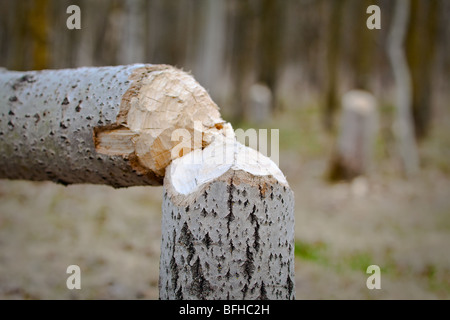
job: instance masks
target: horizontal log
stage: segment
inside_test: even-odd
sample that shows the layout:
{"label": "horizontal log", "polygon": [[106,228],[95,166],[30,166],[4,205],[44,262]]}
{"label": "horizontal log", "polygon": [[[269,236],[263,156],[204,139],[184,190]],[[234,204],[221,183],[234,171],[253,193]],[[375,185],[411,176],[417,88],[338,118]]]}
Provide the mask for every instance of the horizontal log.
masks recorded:
{"label": "horizontal log", "polygon": [[[206,91],[187,73],[167,65],[136,65],[101,67],[87,67],[72,69],[17,72],[0,69],[0,178],[36,180],[49,180],[65,184],[82,183],[105,184],[117,187],[140,185],[162,185],[166,167],[172,160],[173,156],[171,151],[180,141],[172,141],[172,131],[182,128],[194,133],[194,121],[201,123],[200,131],[215,134],[223,129],[225,123],[220,116],[219,110]],[[207,134],[189,150],[203,147],[209,142]]]}

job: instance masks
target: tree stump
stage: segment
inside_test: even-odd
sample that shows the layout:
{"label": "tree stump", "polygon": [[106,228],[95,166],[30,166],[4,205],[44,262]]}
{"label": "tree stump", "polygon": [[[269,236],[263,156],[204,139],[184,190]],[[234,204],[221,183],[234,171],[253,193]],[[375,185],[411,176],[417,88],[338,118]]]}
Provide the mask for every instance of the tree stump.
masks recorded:
{"label": "tree stump", "polygon": [[[226,142],[216,142],[202,150],[197,150],[175,161],[169,166],[165,177],[162,224],[162,235],[160,269],[160,299],[295,299],[294,260],[294,196],[283,175],[276,165],[270,159],[255,151],[231,140]],[[226,146],[225,152],[227,160],[220,164],[212,158],[225,155],[222,146]],[[201,161],[194,164],[196,155]]]}
{"label": "tree stump", "polygon": [[[139,185],[162,185],[165,168],[170,162],[173,156],[177,157],[188,151],[206,145],[210,136],[227,128],[225,121],[221,119],[219,109],[202,86],[198,84],[191,75],[168,65],[135,65],[104,67],[87,67],[72,69],[33,71],[21,72],[0,70],[0,178],[36,180],[50,180],[64,184],[82,183],[105,184],[120,187]],[[203,132],[199,139],[178,154],[172,154],[171,150],[181,142],[171,137],[176,129],[186,130],[193,136],[197,130]],[[195,121],[199,123],[199,128],[194,129]]]}
{"label": "tree stump", "polygon": [[342,110],[340,128],[336,149],[332,157],[330,166],[329,177],[331,181],[342,180],[351,180],[357,176],[366,174],[371,166],[372,152],[377,129],[377,124],[376,101],[371,93],[360,90],[353,90],[346,93],[342,99]]}

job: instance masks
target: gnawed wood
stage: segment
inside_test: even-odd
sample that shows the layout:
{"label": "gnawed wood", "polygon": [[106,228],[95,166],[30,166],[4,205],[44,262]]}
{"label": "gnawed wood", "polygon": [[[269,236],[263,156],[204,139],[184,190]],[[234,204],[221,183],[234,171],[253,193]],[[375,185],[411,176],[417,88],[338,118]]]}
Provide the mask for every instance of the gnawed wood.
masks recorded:
{"label": "gnawed wood", "polygon": [[[0,178],[36,180],[51,180],[65,184],[80,183],[108,184],[117,187],[137,185],[162,185],[165,169],[171,160],[196,148],[202,148],[210,142],[213,136],[231,128],[220,117],[219,109],[206,92],[189,74],[168,65],[137,65],[124,66],[19,72],[0,70],[0,133],[2,137],[0,145]],[[193,136],[201,131],[200,138],[177,154],[170,151],[181,142],[171,138],[176,129],[184,129]]]}

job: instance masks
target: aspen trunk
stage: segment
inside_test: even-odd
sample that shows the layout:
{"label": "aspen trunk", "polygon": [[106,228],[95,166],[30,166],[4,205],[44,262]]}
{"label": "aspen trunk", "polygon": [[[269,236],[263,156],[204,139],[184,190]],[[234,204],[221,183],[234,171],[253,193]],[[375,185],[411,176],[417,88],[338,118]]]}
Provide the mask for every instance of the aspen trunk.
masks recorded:
{"label": "aspen trunk", "polygon": [[246,158],[241,156],[250,150],[236,142],[228,145],[227,149],[232,155],[231,165],[215,165],[205,153],[217,153],[217,144],[208,146],[198,157],[204,160],[190,173],[186,168],[192,168],[191,163],[185,158],[195,157],[195,152],[174,161],[168,168],[165,178],[162,223],[162,235],[160,269],[160,299],[295,299],[294,274],[294,197],[281,172],[271,160],[256,152],[250,151]]}
{"label": "aspen trunk", "polygon": [[412,81],[403,46],[409,20],[410,0],[397,0],[391,28],[388,41],[388,53],[393,70],[396,84],[396,109],[397,111],[393,129],[397,142],[403,168],[406,176],[410,176],[416,173],[419,168],[419,159],[416,140],[415,141],[414,125],[411,108],[412,106]]}
{"label": "aspen trunk", "polygon": [[[207,132],[220,131],[224,124],[217,107],[206,92],[190,75],[167,65],[131,65],[124,66],[19,72],[0,70],[0,178],[36,180],[50,180],[64,184],[81,183],[106,184],[116,187],[139,185],[162,185],[165,168],[172,159],[171,151],[180,141],[172,141],[172,132],[179,127],[194,133],[194,121],[200,121],[200,130]],[[205,135],[191,148],[198,148],[205,144]]]}

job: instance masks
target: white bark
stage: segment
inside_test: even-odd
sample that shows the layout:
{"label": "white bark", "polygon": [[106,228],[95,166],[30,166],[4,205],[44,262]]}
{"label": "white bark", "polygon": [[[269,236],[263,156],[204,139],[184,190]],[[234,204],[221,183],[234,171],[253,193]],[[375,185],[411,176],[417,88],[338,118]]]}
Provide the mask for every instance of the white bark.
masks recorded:
{"label": "white bark", "polygon": [[[203,155],[201,163],[191,163],[198,168],[186,173],[186,165],[196,157],[193,153],[187,155],[172,162],[166,173],[164,184],[160,270],[160,299],[295,299],[294,273],[294,196],[281,172],[271,160],[258,153],[236,143],[224,142],[226,152],[232,150],[231,163],[224,163],[214,166],[211,155],[218,152],[208,153],[210,148],[218,148],[222,142],[214,142],[216,146],[212,145],[202,151],[194,151]],[[194,185],[188,185],[191,177],[195,177]],[[248,157],[241,156],[247,152]]]}
{"label": "white bark", "polygon": [[[189,75],[172,67],[163,65],[132,65],[126,66],[20,72],[0,70],[0,178],[36,180],[51,180],[65,184],[78,183],[108,184],[117,187],[136,185],[161,185],[165,169],[172,159],[171,149],[180,142],[171,140],[172,132],[179,127],[194,132],[194,122],[199,121],[204,132],[220,132],[224,124],[217,107],[203,88]],[[193,148],[202,147],[205,141],[201,139]],[[209,138],[204,134],[203,139]]]}
{"label": "white bark", "polygon": [[388,52],[393,70],[397,88],[396,93],[396,99],[397,115],[394,124],[393,130],[397,140],[401,158],[405,173],[408,176],[415,174],[419,168],[419,160],[414,131],[414,124],[411,113],[412,97],[412,82],[403,47],[409,20],[410,0],[397,0],[391,28],[388,41]]}

